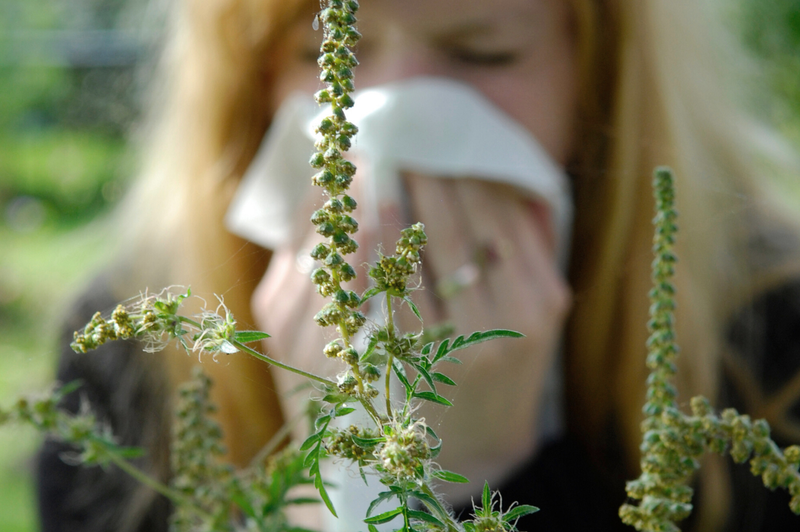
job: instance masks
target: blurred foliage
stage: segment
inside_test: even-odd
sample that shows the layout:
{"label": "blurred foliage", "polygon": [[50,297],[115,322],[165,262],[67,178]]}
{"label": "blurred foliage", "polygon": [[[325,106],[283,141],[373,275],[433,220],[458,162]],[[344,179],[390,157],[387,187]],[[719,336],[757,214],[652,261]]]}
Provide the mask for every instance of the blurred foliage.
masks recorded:
{"label": "blurred foliage", "polygon": [[766,107],[765,111],[774,124],[791,137],[796,144],[800,143],[800,0],[739,0],[730,6],[735,7],[733,21],[746,47],[753,51],[774,98],[763,98],[760,104]]}

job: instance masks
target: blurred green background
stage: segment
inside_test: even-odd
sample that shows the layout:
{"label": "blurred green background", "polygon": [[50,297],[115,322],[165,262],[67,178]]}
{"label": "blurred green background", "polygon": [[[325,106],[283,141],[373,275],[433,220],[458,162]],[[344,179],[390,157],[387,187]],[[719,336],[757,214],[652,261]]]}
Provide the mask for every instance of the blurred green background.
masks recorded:
{"label": "blurred green background", "polygon": [[[44,389],[52,379],[59,322],[71,298],[114,251],[113,236],[104,223],[113,206],[125,192],[126,180],[134,171],[135,159],[125,140],[140,114],[141,89],[161,33],[165,1],[123,0],[0,0],[0,404],[7,405],[19,394]],[[765,83],[770,86],[776,97],[757,102],[758,109],[796,145],[800,145],[800,0],[720,0],[734,29],[757,60]],[[30,477],[31,457],[39,439],[28,429],[6,428],[0,431],[0,532],[29,532],[37,529]]]}

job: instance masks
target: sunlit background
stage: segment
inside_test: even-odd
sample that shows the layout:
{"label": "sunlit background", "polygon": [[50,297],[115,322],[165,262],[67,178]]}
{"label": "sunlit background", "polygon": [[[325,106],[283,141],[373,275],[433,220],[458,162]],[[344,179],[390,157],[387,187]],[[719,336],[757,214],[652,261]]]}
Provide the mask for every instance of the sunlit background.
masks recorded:
{"label": "sunlit background", "polygon": [[[77,290],[100,269],[114,249],[114,235],[103,222],[124,193],[137,159],[126,141],[141,112],[141,96],[162,31],[166,0],[0,0],[0,405],[7,406],[18,395],[46,388],[53,375],[60,320]],[[753,54],[774,97],[752,103],[757,111],[774,123],[796,146],[800,146],[800,0],[720,0],[732,28]],[[31,480],[31,457],[40,439],[26,428],[0,428],[0,531],[27,532],[37,530]],[[800,191],[800,175],[784,184]]]}

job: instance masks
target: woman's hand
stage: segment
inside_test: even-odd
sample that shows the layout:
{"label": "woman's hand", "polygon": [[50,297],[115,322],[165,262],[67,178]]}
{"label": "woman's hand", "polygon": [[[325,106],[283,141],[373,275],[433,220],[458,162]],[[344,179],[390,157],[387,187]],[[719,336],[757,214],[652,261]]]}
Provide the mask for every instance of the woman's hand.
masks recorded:
{"label": "woman's hand", "polygon": [[[424,222],[429,244],[423,255],[423,289],[411,295],[428,326],[451,321],[459,335],[495,328],[516,330],[526,335],[521,339],[496,339],[457,354],[464,364],[439,368],[458,384],[453,390],[441,385],[437,388],[455,404],[448,409],[426,402],[420,413],[443,440],[442,451],[437,460],[444,469],[453,470],[473,480],[470,485],[450,484],[443,486],[454,503],[478,492],[484,479],[495,485],[535,452],[537,443],[536,432],[545,382],[551,371],[571,299],[569,289],[558,267],[547,207],[530,201],[509,187],[483,181],[435,179],[411,174],[406,180],[411,221]],[[403,326],[419,327],[406,313]]]}
{"label": "woman's hand", "polygon": [[[363,255],[346,257],[359,274],[361,292],[366,286],[363,265],[369,250],[375,250],[381,241],[383,249],[392,250],[401,228],[419,220],[425,223],[429,244],[423,255],[422,289],[411,295],[428,326],[450,321],[459,335],[498,327],[523,332],[526,338],[494,340],[458,353],[464,365],[446,365],[440,369],[456,381],[456,389],[441,385],[437,389],[456,404],[451,409],[427,403],[419,412],[445,442],[437,460],[444,469],[456,471],[476,481],[469,485],[450,484],[443,487],[455,503],[478,491],[484,479],[495,485],[535,452],[537,441],[536,431],[545,381],[553,364],[570,299],[569,290],[557,266],[547,210],[503,185],[467,179],[451,180],[409,174],[407,178],[409,220],[401,220],[399,205],[385,206],[381,211],[381,227],[377,231],[364,228],[356,234]],[[321,329],[312,319],[325,302],[310,281],[308,268],[298,268],[298,253],[322,241],[308,221],[295,244],[276,251],[266,275],[254,294],[253,307],[260,327],[274,335],[265,343],[272,357],[329,378],[343,370],[342,363],[325,359],[321,348],[336,335],[334,329]],[[287,399],[289,392],[304,382],[304,378],[279,370],[274,373],[281,397]],[[419,321],[403,309],[396,314],[403,331],[419,330]],[[287,418],[302,412],[302,400],[283,400]]]}

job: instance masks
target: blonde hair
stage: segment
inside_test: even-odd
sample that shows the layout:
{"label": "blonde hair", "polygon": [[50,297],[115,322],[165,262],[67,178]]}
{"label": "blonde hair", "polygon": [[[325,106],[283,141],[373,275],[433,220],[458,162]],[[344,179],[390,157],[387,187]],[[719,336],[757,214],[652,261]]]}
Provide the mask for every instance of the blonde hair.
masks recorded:
{"label": "blonde hair", "polygon": [[[678,386],[683,399],[699,393],[715,397],[724,325],[733,310],[744,302],[758,279],[788,263],[789,256],[754,271],[747,260],[747,239],[785,221],[764,216],[772,202],[760,188],[757,146],[765,145],[759,129],[732,105],[718,66],[721,62],[706,37],[710,31],[703,4],[695,0],[574,0],[580,73],[580,114],[576,129],[580,150],[568,168],[575,177],[576,216],[570,280],[575,296],[566,342],[566,372],[570,429],[601,459],[600,434],[616,430],[623,444],[629,476],[638,465],[639,425],[645,386],[644,350],[648,301],[652,206],[650,178],[654,166],[668,164],[677,171],[681,230],[678,246],[678,333],[684,350]],[[273,78],[280,69],[284,31],[298,15],[312,20],[315,5],[301,0],[183,0],[176,10],[172,34],[163,58],[161,85],[146,148],[147,161],[128,203],[125,219],[131,220],[132,250],[123,289],[138,290],[142,283],[185,283],[204,296],[220,292],[241,323],[251,322],[250,297],[269,260],[269,254],[225,232],[221,221],[232,193],[271,120],[265,104]],[[268,369],[246,359],[233,357],[213,370],[222,414],[233,461],[243,464],[282,422]],[[157,277],[143,278],[144,262],[155,256],[163,267]],[[174,380],[186,374],[186,357],[169,357]]]}

